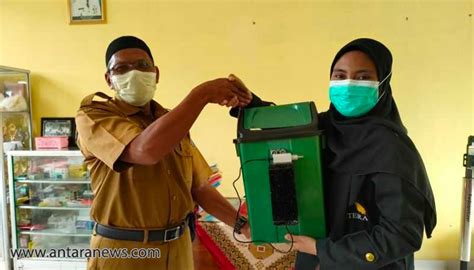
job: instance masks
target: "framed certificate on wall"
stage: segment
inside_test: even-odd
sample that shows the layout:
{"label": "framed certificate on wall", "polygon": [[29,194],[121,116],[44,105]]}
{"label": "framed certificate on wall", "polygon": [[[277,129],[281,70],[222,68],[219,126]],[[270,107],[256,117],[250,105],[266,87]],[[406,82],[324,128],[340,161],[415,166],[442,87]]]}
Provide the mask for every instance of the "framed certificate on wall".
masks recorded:
{"label": "framed certificate on wall", "polygon": [[68,5],[70,24],[81,24],[102,23],[106,23],[105,10],[105,0],[68,0]]}

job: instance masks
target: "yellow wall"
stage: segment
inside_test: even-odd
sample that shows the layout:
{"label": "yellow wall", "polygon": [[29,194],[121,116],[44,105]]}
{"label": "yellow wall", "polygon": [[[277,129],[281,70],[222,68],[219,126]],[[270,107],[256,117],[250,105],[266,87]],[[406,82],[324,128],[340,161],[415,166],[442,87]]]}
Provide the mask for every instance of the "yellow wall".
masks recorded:
{"label": "yellow wall", "polygon": [[[253,1],[197,1],[107,0],[107,25],[68,25],[67,0],[0,0],[0,64],[30,69],[32,77],[35,135],[39,133],[40,117],[73,116],[82,97],[94,91],[103,90],[111,94],[103,80],[105,48],[112,39],[120,35],[130,34],[139,36],[148,43],[161,70],[161,77],[156,99],[171,109],[196,85],[205,80],[236,73],[259,95],[281,104],[299,101],[315,100],[320,111],[328,107],[327,91],[329,66],[337,50],[348,41],[358,37],[372,37],[380,40],[390,48],[394,56],[392,88],[404,121],[411,136],[424,158],[437,201],[439,222],[433,238],[425,243],[416,257],[430,259],[457,259],[462,177],[464,173],[461,161],[465,151],[467,134],[474,134],[473,51],[472,1],[272,1],[257,0]],[[227,110],[214,105],[207,107],[193,128],[192,135],[209,162],[217,162],[224,173],[225,182],[219,189],[227,196],[235,195],[230,183],[237,174],[238,164],[232,140],[235,136],[235,121],[227,116]]]}

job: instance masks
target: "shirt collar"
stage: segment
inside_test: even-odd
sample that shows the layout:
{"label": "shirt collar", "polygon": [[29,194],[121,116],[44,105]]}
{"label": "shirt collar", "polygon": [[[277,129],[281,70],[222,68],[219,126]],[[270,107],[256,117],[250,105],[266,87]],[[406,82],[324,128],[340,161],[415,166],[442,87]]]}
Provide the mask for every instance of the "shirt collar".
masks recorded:
{"label": "shirt collar", "polygon": [[124,113],[125,115],[130,116],[138,113],[141,112],[145,115],[152,115],[158,118],[159,117],[165,114],[168,110],[167,110],[154,100],[152,100],[143,106],[141,107],[134,106],[127,103],[121,100],[116,97],[114,97],[113,101],[120,111]]}
{"label": "shirt collar", "polygon": [[126,115],[129,116],[137,113],[142,112],[146,115],[149,115],[151,111],[150,110],[150,102],[149,102],[143,106],[139,107],[131,105],[121,100],[116,97],[114,97],[113,101],[114,103],[119,109],[122,112]]}

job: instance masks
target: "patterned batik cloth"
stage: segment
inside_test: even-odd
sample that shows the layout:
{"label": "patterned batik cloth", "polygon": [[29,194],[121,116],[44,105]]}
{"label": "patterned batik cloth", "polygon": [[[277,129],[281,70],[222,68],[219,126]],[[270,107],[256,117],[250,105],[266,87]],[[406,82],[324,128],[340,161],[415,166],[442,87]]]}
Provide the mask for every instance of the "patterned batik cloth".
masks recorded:
{"label": "patterned batik cloth", "polygon": [[[251,244],[245,244],[237,242],[234,238],[232,228],[221,222],[198,222],[197,227],[197,233],[200,238],[201,242],[205,245],[216,260],[222,269],[231,270],[231,269],[242,270],[261,270],[265,269],[280,270],[293,270],[297,251],[293,250],[288,253],[282,253],[275,250],[268,244],[259,245]],[[273,245],[281,251],[288,251],[291,244],[282,243]],[[236,235],[241,240],[245,241],[243,236]]]}

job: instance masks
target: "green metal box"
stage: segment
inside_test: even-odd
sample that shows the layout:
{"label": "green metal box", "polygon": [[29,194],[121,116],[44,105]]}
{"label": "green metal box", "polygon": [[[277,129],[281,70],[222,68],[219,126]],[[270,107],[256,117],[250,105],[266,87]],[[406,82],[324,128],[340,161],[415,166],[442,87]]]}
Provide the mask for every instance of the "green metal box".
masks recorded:
{"label": "green metal box", "polygon": [[284,105],[252,108],[241,110],[238,122],[238,135],[235,141],[237,152],[241,162],[248,213],[252,236],[252,240],[256,242],[285,242],[284,235],[289,232],[296,235],[304,235],[316,238],[322,238],[326,236],[321,159],[322,133],[318,128],[318,120],[316,108],[313,102],[300,103]]}

